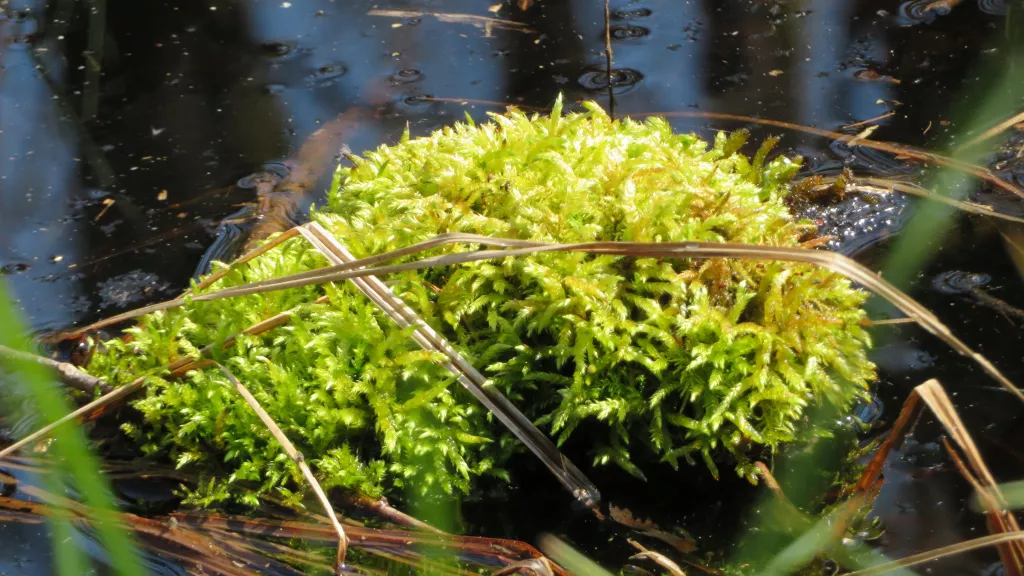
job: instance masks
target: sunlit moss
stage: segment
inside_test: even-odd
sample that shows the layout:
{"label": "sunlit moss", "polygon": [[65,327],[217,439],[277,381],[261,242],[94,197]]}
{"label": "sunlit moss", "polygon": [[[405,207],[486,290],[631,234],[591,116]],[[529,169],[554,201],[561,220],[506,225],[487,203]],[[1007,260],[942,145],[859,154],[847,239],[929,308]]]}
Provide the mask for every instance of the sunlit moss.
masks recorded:
{"label": "sunlit moss", "polygon": [[[642,450],[674,466],[700,459],[717,475],[717,463],[730,460],[740,474],[750,475],[749,451],[790,441],[807,405],[818,401],[845,407],[862,395],[875,370],[864,354],[870,340],[860,324],[865,294],[838,275],[806,265],[732,260],[678,261],[548,253],[398,275],[395,290],[450,340],[528,415],[563,441],[586,420],[606,428],[607,440],[593,449],[597,464],[614,463],[640,476],[629,455]],[[665,120],[612,121],[593,103],[582,113],[562,115],[560,103],[550,116],[496,115],[488,125],[461,124],[367,153],[352,167],[338,169],[327,205],[312,215],[360,257],[400,248],[448,231],[559,242],[603,240],[733,242],[793,246],[814,232],[811,224],[795,221],[783,202],[799,161],[781,156],[766,162],[771,140],[751,159],[739,153],[746,134],[719,135],[711,147],[693,135],[674,134]],[[428,492],[469,491],[473,476],[496,474],[517,445],[444,370],[350,285],[340,284],[189,305],[145,318],[132,331],[132,342],[108,341],[108,352],[96,355],[89,370],[120,383],[241,330],[277,312],[298,307],[290,323],[212,354],[246,383],[328,483],[377,495],[401,486]],[[180,463],[204,464],[215,479],[194,494],[204,504],[234,495],[251,502],[261,491],[294,489],[300,483],[291,463],[219,373],[208,369],[171,382],[155,372],[137,406],[145,416],[144,426],[126,428],[148,453],[168,453]],[[291,240],[219,281],[216,288],[324,266],[322,258],[300,240]],[[310,304],[324,289],[331,297],[330,304]],[[432,254],[477,248],[458,246],[434,250]],[[258,490],[233,489],[242,479]]]}

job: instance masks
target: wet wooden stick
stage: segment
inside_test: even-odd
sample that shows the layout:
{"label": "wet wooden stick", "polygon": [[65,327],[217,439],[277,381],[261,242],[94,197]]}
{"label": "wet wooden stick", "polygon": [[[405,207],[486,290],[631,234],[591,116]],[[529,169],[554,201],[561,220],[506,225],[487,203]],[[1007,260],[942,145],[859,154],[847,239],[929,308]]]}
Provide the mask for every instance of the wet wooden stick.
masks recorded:
{"label": "wet wooden stick", "polygon": [[369,510],[375,514],[397,525],[442,534],[446,534],[443,531],[425,522],[403,512],[393,507],[384,499],[375,500],[371,498],[361,495],[351,499],[353,504],[362,508]]}
{"label": "wet wooden stick", "polygon": [[231,383],[264,424],[277,441],[281,444],[285,452],[299,468],[305,478],[310,485],[328,517],[338,537],[338,545],[335,563],[335,573],[340,574],[344,572],[344,563],[347,551],[348,541],[346,534],[325,493],[306,462],[302,453],[297,450],[277,424],[263,408],[251,393],[230,371],[221,364],[212,360],[204,360],[196,363],[196,368],[211,366],[216,366]]}
{"label": "wet wooden stick", "polygon": [[913,429],[912,422],[916,422],[922,407],[919,396],[913,391],[904,403],[895,423],[886,438],[876,451],[865,468],[858,482],[852,490],[856,493],[865,493],[877,482],[881,475],[886,460],[892,450],[903,444],[905,436]]}
{"label": "wet wooden stick", "polygon": [[31,362],[45,366],[57,372],[60,379],[65,385],[88,394],[92,394],[98,389],[105,394],[111,391],[112,387],[102,380],[86,373],[69,363],[56,361],[46,357],[17,350],[0,345],[0,360],[7,358]]}

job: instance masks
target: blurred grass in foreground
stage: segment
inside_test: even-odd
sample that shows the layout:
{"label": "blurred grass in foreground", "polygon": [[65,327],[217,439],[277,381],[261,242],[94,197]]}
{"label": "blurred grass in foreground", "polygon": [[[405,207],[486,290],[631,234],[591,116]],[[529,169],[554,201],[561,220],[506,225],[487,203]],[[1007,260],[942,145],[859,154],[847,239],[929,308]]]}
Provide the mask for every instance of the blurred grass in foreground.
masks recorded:
{"label": "blurred grass in foreground", "polygon": [[[144,574],[135,544],[125,528],[117,519],[113,497],[105,479],[101,474],[98,460],[91,451],[85,436],[77,425],[70,424],[56,428],[54,432],[55,441],[51,450],[54,460],[53,469],[40,471],[40,477],[50,493],[60,495],[72,490],[78,494],[94,514],[89,520],[106,552],[114,573],[120,576],[133,576]],[[72,409],[58,388],[52,385],[53,380],[45,368],[35,363],[11,359],[3,363],[3,368],[10,373],[8,386],[12,386],[29,401],[25,404],[32,408],[42,424],[49,424],[68,414]],[[58,575],[77,576],[90,572],[84,549],[75,542],[76,531],[69,513],[53,505],[54,514],[50,520],[55,564]],[[0,344],[20,351],[32,351],[24,335],[23,325],[8,297],[5,285],[0,281]],[[3,410],[9,411],[12,403],[7,403]],[[6,412],[5,417],[20,416]]]}

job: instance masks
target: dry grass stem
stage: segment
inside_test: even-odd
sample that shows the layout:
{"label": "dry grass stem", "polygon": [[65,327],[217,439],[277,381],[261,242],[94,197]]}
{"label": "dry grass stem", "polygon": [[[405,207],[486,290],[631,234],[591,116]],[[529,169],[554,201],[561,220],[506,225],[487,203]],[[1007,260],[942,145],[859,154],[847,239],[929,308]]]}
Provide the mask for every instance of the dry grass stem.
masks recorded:
{"label": "dry grass stem", "polygon": [[[557,251],[659,258],[732,258],[800,262],[820,266],[845,276],[884,298],[959,353],[971,359],[1003,387],[1024,403],[1024,394],[992,364],[961,341],[933,314],[914,300],[864,266],[843,255],[817,250],[757,245],[697,242],[644,243],[640,242],[595,242],[576,244],[557,244],[456,233],[450,233],[401,249],[342,264],[270,280],[237,286],[193,296],[194,301],[206,301],[375,275],[380,276],[397,272]],[[369,267],[377,263],[425,251],[445,244],[478,244],[506,249],[455,253],[399,264]],[[136,316],[180,306],[185,298],[178,298],[125,313]]]}
{"label": "dry grass stem", "polygon": [[846,576],[873,576],[916,565],[946,557],[983,548],[1007,543],[1024,541],[1024,531],[1016,531],[1007,533],[995,534],[954,544],[904,558],[858,571],[847,573]]}
{"label": "dry grass stem", "polygon": [[530,559],[514,562],[499,570],[491,573],[491,576],[506,576],[527,574],[531,573],[537,576],[554,576],[551,561],[544,557],[537,559]]}
{"label": "dry grass stem", "polygon": [[423,530],[439,534],[446,534],[443,531],[425,522],[403,512],[393,507],[384,499],[378,500],[363,497],[361,498],[355,498],[353,502],[355,505],[370,511],[382,518],[397,525],[419,530]]}
{"label": "dry grass stem", "polygon": [[[459,382],[540,459],[568,490],[586,506],[592,507],[600,501],[600,494],[596,486],[556,448],[550,439],[497,390],[485,386],[486,378],[474,367],[442,336],[434,330],[375,276],[363,276],[350,279],[357,288],[402,328],[414,327],[412,338],[423,349],[438,352],[447,357],[444,367],[458,378]],[[300,227],[300,233],[336,266],[349,265],[358,261],[343,245],[317,222]]]}
{"label": "dry grass stem", "polygon": [[874,125],[866,128],[862,131],[856,135],[846,140],[846,145],[851,148],[858,145],[863,141],[870,137],[873,132],[877,130],[878,126]]}
{"label": "dry grass stem", "polygon": [[[948,167],[975,176],[1024,199],[1024,190],[999,178],[987,168],[965,162],[946,156],[906,145],[880,141],[863,140],[858,145],[936,165]],[[664,112],[634,113],[629,115],[638,118],[653,116],[711,118],[754,123],[799,131],[836,140],[848,140],[849,136],[841,133],[788,122],[724,113],[706,112],[674,111]]]}
{"label": "dry grass stem", "polygon": [[606,67],[606,71],[608,87],[609,109],[609,118],[615,120],[615,106],[613,74],[613,53],[611,41],[611,27],[610,23],[611,17],[610,0],[605,0],[604,5],[604,36]]}
{"label": "dry grass stem", "polygon": [[891,318],[887,319],[876,319],[878,320],[867,319],[864,323],[870,326],[891,325],[914,323],[914,320],[911,318]]}
{"label": "dry grass stem", "polygon": [[858,127],[891,117],[896,113],[892,111],[890,111],[885,113],[878,116],[861,121],[848,124],[843,126],[843,129],[846,129]]}
{"label": "dry grass stem", "polygon": [[961,145],[960,150],[965,149],[998,135],[1017,124],[1024,122],[1024,111],[1014,116],[987,130],[970,140]]}
{"label": "dry grass stem", "polygon": [[[595,242],[576,244],[556,244],[450,232],[405,248],[341,264],[279,278],[237,286],[191,296],[194,301],[206,301],[375,275],[379,276],[398,272],[556,251],[579,252],[637,257],[674,258],[732,258],[800,262],[820,266],[845,276],[884,298],[959,353],[971,359],[1003,387],[1024,403],[1024,394],[989,361],[962,342],[933,314],[914,300],[864,266],[843,255],[817,250],[744,244],[693,242],[646,243],[640,242]],[[507,249],[454,253],[400,264],[371,267],[375,264],[432,249],[447,244],[477,244]],[[185,296],[148,306],[119,315],[122,320],[176,307],[184,304]]]}
{"label": "dry grass stem", "polygon": [[[858,177],[849,189],[861,192],[878,194],[898,192],[923,198],[948,205],[965,212],[1017,223],[1024,223],[1024,218],[1014,216],[1001,213],[981,204],[956,200],[908,182],[904,182],[892,179],[869,177]],[[836,180],[835,178],[822,178],[823,186],[830,184]]]}
{"label": "dry grass stem", "polygon": [[253,410],[278,442],[282,445],[285,452],[299,468],[308,483],[325,511],[338,537],[338,546],[334,572],[340,573],[343,569],[348,543],[346,534],[325,493],[306,462],[302,453],[297,450],[277,424],[263,408],[251,393],[231,372],[220,363],[210,360],[203,360],[196,364],[196,368],[211,366],[217,367],[230,382]]}
{"label": "dry grass stem", "polygon": [[[1009,510],[1009,506],[1002,492],[981,456],[974,442],[941,384],[935,379],[931,379],[915,388],[915,392],[927,404],[962,452],[967,462],[966,466],[954,450],[949,451],[960,471],[976,490],[988,516],[990,530],[1000,533],[1009,533],[1021,531],[1016,518]],[[1017,576],[1024,573],[1024,547],[1017,541],[999,548],[1008,575]]]}

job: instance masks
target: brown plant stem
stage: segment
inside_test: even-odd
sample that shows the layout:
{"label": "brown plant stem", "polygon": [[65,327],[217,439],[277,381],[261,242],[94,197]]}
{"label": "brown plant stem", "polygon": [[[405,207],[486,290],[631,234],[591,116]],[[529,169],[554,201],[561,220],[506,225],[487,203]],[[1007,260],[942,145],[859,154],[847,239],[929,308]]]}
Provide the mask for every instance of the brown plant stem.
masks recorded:
{"label": "brown plant stem", "polygon": [[335,563],[335,573],[340,575],[344,570],[344,565],[348,544],[347,536],[325,493],[306,462],[302,453],[297,450],[277,424],[263,408],[257,400],[245,386],[226,368],[221,364],[212,360],[204,360],[197,363],[195,367],[200,368],[208,366],[215,366],[228,379],[250,407],[257,415],[273,436],[281,445],[285,452],[299,468],[308,483],[325,511],[338,537],[338,545]]}

